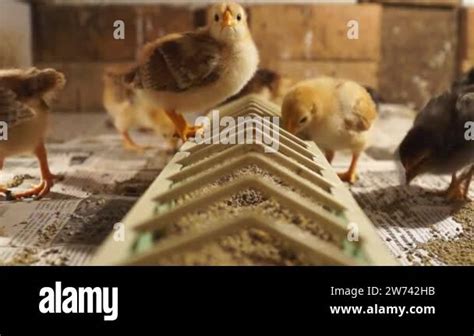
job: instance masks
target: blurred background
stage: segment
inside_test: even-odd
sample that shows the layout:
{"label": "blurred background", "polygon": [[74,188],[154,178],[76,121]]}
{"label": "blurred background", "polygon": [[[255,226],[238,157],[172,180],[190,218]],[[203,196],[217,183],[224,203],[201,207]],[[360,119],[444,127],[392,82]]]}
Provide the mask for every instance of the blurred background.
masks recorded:
{"label": "blurred background", "polygon": [[[474,64],[474,6],[474,1],[450,0],[390,0],[342,1],[293,2],[243,1],[249,10],[252,33],[260,49],[263,66],[296,80],[324,74],[348,78],[377,89],[387,102],[403,104],[419,108],[433,95],[448,87],[454,78]],[[111,63],[126,63],[134,60],[137,49],[146,42],[171,32],[185,31],[206,24],[206,1],[57,0],[34,0],[28,1],[2,0],[0,4],[0,68],[22,66],[55,67],[65,72],[69,80],[66,91],[61,97],[57,110],[76,112],[96,112],[102,110],[101,95],[101,77],[104,66]],[[347,23],[351,20],[359,21],[359,40],[346,39]],[[113,40],[113,22],[121,19],[125,24],[125,40]]]}

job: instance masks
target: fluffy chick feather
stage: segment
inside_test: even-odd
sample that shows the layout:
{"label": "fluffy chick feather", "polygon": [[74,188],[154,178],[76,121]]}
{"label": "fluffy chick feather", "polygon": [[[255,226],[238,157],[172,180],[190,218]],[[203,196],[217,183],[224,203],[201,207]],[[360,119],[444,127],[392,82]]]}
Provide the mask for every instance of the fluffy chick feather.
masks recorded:
{"label": "fluffy chick feather", "polygon": [[292,88],[283,101],[282,112],[282,118],[283,126],[292,133],[306,137],[316,142],[326,153],[327,158],[331,163],[335,151],[344,150],[350,150],[353,156],[349,171],[339,175],[343,181],[353,183],[356,178],[355,169],[359,155],[367,147],[369,136],[369,131],[377,116],[376,106],[367,90],[356,82],[328,77],[322,77],[316,79],[304,81]]}
{"label": "fluffy chick feather", "polygon": [[0,141],[0,168],[3,167],[4,159],[10,156],[34,153],[39,160],[42,180],[40,185],[26,192],[16,195],[17,198],[36,196],[41,197],[48,193],[53,184],[53,176],[49,170],[44,142],[48,125],[49,105],[51,101],[65,85],[65,76],[53,69],[40,70],[33,68],[28,70],[13,69],[9,70],[0,70],[0,120],[8,123],[8,136],[6,141]]}
{"label": "fluffy chick feather", "polygon": [[252,78],[239,93],[233,96],[226,101],[226,103],[233,101],[250,94],[255,94],[276,104],[281,105],[286,94],[294,84],[294,81],[290,78],[283,76],[277,72],[269,69],[262,68],[258,70]]}
{"label": "fluffy chick feather", "polygon": [[465,90],[470,88],[474,88],[474,68],[471,68],[470,70],[465,73],[459,78],[455,81],[453,83],[451,87],[451,91],[454,92],[461,92]]}
{"label": "fluffy chick feather", "polygon": [[126,78],[136,89],[138,95],[165,110],[175,125],[178,133],[184,139],[194,136],[197,128],[189,126],[181,113],[204,111],[216,106],[241,90],[252,77],[257,69],[259,61],[258,52],[247,25],[247,15],[242,7],[234,3],[215,4],[210,11],[209,23],[207,27],[183,34],[171,34],[146,45],[142,50],[138,66]]}
{"label": "fluffy chick feather", "polygon": [[134,67],[134,65],[113,65],[105,68],[103,79],[104,83],[103,100],[103,104],[106,110],[111,117],[116,128],[121,135],[123,140],[124,147],[130,150],[141,152],[146,148],[135,143],[130,137],[129,132],[132,128],[144,128],[154,130],[157,134],[166,135],[173,133],[173,124],[166,115],[163,109],[158,108],[146,100],[136,94],[136,91],[124,82],[124,76],[130,72]]}

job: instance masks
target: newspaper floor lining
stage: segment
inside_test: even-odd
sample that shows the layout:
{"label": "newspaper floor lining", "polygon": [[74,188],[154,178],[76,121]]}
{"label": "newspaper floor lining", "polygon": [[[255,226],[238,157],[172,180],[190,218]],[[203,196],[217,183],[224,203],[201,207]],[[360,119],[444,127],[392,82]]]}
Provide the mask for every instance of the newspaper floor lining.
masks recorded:
{"label": "newspaper floor lining", "polygon": [[[122,149],[120,140],[113,130],[104,128],[105,120],[103,115],[84,115],[78,116],[54,115],[62,121],[53,126],[48,146],[50,166],[53,172],[62,176],[45,199],[38,201],[9,202],[0,199],[0,264],[31,265],[82,265],[88,262],[97,248],[111,231],[115,224],[119,222],[156,177],[174,152],[173,144],[159,139],[151,134],[133,134],[139,143],[155,146],[143,154],[128,152]],[[39,182],[39,173],[35,159],[31,157],[8,158],[0,177],[0,183],[14,182],[13,185],[21,184],[19,190]],[[62,125],[75,125],[74,130],[61,134]],[[72,140],[61,142],[66,137]],[[94,125],[92,130],[88,125]],[[80,132],[82,126],[84,132]]]}
{"label": "newspaper floor lining", "polygon": [[[82,265],[88,262],[99,245],[156,177],[173,153],[174,145],[150,134],[133,134],[140,143],[152,145],[156,148],[141,155],[124,151],[115,132],[105,127],[105,116],[101,114],[86,115],[56,115],[49,144],[50,160],[52,171],[65,177],[54,186],[51,194],[42,201],[14,202],[0,201],[0,264],[41,265]],[[474,265],[474,204],[460,205],[447,204],[444,199],[433,195],[429,191],[447,188],[449,177],[424,176],[416,180],[413,186],[407,187],[402,184],[400,167],[390,159],[398,144],[412,123],[412,116],[406,109],[384,106],[374,134],[374,144],[363,157],[359,169],[359,180],[351,189],[358,202],[376,226],[380,235],[402,265]],[[0,183],[11,182],[25,188],[38,181],[37,161],[30,157],[9,158],[0,176]],[[334,164],[335,168],[342,171],[350,161],[348,155],[338,155]],[[65,125],[75,125],[70,131]],[[474,184],[471,188],[471,198],[474,194]]]}

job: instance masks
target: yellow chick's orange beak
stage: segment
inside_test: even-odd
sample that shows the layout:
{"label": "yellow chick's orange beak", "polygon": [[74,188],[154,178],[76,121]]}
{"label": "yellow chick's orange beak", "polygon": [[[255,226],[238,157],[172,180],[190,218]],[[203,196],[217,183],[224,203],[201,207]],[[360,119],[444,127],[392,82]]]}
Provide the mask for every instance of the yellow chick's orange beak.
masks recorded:
{"label": "yellow chick's orange beak", "polygon": [[234,25],[234,19],[232,13],[229,9],[227,9],[224,14],[221,26],[222,28],[223,29],[227,27],[230,27]]}

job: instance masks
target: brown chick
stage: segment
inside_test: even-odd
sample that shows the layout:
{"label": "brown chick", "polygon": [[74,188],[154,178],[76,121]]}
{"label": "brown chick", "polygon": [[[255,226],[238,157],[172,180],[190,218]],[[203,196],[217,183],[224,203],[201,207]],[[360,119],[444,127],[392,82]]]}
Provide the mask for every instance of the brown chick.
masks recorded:
{"label": "brown chick", "polygon": [[240,5],[233,3],[223,3],[214,5],[211,10],[209,23],[207,27],[183,34],[171,34],[146,45],[142,50],[137,68],[125,78],[137,90],[137,94],[158,107],[164,109],[175,125],[178,134],[184,140],[195,135],[200,128],[190,126],[181,113],[204,111],[216,106],[241,90],[252,77],[257,69],[259,61],[258,52],[247,25],[247,16],[244,10]]}
{"label": "brown chick", "polygon": [[[65,79],[64,75],[52,69],[38,70],[34,68],[29,70],[0,70],[0,121],[8,123],[8,133],[7,140],[0,141],[0,168],[2,168],[5,158],[16,155],[28,153],[34,153],[39,161],[41,173],[41,183],[32,189],[15,195],[16,199],[33,196],[42,197],[48,193],[53,185],[54,176],[50,171],[48,164],[44,140],[48,125],[49,105],[53,97],[65,86]],[[5,193],[8,191],[3,188],[1,192]]]}
{"label": "brown chick", "polygon": [[104,81],[103,104],[106,110],[111,117],[116,128],[122,137],[124,147],[132,151],[143,152],[147,147],[136,144],[130,136],[129,131],[133,128],[141,128],[152,129],[158,134],[165,134],[173,132],[173,125],[163,110],[158,108],[136,94],[135,90],[128,85],[123,81],[123,77],[133,69],[134,65],[114,65],[106,68],[104,72],[103,81]]}
{"label": "brown chick", "polygon": [[371,97],[364,87],[352,81],[327,77],[322,77],[316,79],[304,81],[296,85],[284,98],[282,109],[282,124],[291,133],[304,136],[312,140],[326,152],[327,159],[331,164],[336,151],[349,149],[352,153],[352,161],[347,172],[339,174],[341,180],[351,183],[356,181],[356,165],[361,152],[367,147],[369,131],[377,116],[376,106]]}

